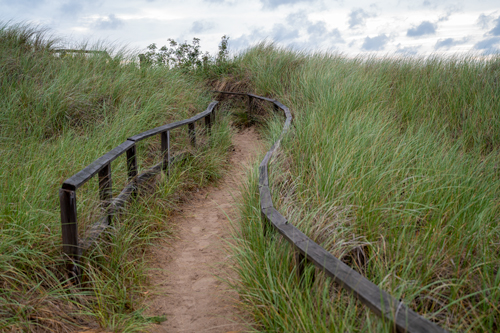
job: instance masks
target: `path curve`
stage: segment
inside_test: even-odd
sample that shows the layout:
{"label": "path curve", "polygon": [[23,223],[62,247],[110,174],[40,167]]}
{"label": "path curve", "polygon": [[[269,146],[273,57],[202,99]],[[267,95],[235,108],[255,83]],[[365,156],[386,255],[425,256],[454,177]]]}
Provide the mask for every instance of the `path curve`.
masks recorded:
{"label": "path curve", "polygon": [[210,187],[195,194],[194,198],[181,207],[182,213],[173,217],[178,227],[178,240],[173,242],[169,247],[153,249],[153,269],[151,275],[154,296],[149,299],[149,314],[156,316],[167,315],[167,321],[152,327],[152,332],[244,332],[248,330],[244,319],[245,315],[237,310],[236,301],[238,295],[216,277],[236,276],[230,269],[231,259],[225,247],[230,236],[230,224],[228,217],[232,219],[237,218],[236,204],[241,196],[239,188],[245,177],[245,170],[263,148],[253,128],[249,128],[234,135],[233,140],[234,151],[231,157],[231,164],[229,172],[217,187]]}

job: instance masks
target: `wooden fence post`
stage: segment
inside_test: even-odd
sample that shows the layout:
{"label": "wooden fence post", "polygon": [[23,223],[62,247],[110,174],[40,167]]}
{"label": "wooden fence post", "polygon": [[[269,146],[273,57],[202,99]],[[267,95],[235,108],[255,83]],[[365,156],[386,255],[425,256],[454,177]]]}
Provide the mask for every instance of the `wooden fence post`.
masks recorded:
{"label": "wooden fence post", "polygon": [[249,116],[252,112],[252,105],[253,99],[252,97],[248,95],[248,107],[247,105]]}
{"label": "wooden fence post", "polygon": [[161,133],[161,150],[163,158],[163,163],[162,168],[163,170],[167,170],[167,176],[170,176],[170,131],[166,131]]}
{"label": "wooden fence post", "polygon": [[195,127],[195,123],[193,122],[188,124],[188,133],[191,145],[194,146],[196,146],[196,142]]}
{"label": "wooden fence post", "polygon": [[[108,208],[112,198],[112,187],[111,170],[111,166],[109,162],[98,172],[99,184],[99,193],[101,202],[105,210]],[[108,224],[111,224],[112,215],[108,215]]]}
{"label": "wooden fence post", "polygon": [[[135,144],[126,151],[127,165],[128,178],[129,182],[135,182],[134,178],[138,175],[137,161],[136,152],[136,146]],[[135,196],[137,192],[137,188],[135,186],[131,196]]]}
{"label": "wooden fence post", "polygon": [[128,180],[131,181],[137,176],[138,172],[137,166],[136,149],[136,145],[134,144],[133,146],[126,151],[127,159]]}
{"label": "wooden fence post", "polygon": [[80,261],[80,256],[78,244],[77,208],[76,205],[76,195],[75,191],[63,189],[59,190],[61,214],[62,240],[63,252],[70,260],[66,263],[66,268],[70,276],[76,277],[79,281],[80,277],[80,269],[79,265]]}
{"label": "wooden fence post", "polygon": [[213,112],[206,116],[205,117],[205,126],[207,127],[207,131],[209,135],[211,134],[212,120],[212,113],[215,111],[211,111]]}

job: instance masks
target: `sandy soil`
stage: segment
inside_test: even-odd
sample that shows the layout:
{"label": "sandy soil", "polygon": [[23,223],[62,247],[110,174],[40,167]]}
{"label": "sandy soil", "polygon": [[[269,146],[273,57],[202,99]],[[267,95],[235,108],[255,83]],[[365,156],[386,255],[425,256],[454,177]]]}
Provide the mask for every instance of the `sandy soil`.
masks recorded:
{"label": "sandy soil", "polygon": [[167,321],[152,327],[152,332],[245,332],[249,329],[245,314],[240,312],[237,307],[237,294],[218,278],[235,277],[230,270],[231,259],[227,251],[227,243],[230,239],[230,224],[228,217],[234,220],[237,216],[235,204],[240,197],[239,186],[244,179],[245,170],[254,159],[259,151],[263,149],[254,130],[250,128],[240,132],[234,136],[233,143],[235,150],[231,158],[231,165],[228,174],[218,186],[205,189],[195,194],[194,198],[181,206],[181,213],[173,218],[178,227],[178,240],[166,247],[153,249],[154,267],[151,273],[152,289],[148,314],[157,316],[166,315]]}

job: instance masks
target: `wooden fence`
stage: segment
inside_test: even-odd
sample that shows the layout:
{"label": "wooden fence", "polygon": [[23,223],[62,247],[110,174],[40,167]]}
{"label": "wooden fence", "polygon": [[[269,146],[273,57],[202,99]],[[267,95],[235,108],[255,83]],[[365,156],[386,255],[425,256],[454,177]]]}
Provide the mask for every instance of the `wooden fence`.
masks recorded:
{"label": "wooden fence", "polygon": [[[63,252],[67,259],[66,270],[80,281],[82,272],[80,259],[84,251],[88,249],[98,238],[101,233],[112,223],[112,218],[137,191],[138,186],[162,170],[170,174],[170,165],[177,160],[184,158],[186,154],[179,154],[171,157],[170,142],[170,131],[187,124],[190,143],[194,146],[196,142],[195,122],[203,118],[209,134],[215,117],[215,112],[218,101],[210,103],[206,110],[188,119],[158,127],[130,137],[124,142],[96,160],[91,164],[65,181],[59,191],[60,202]],[[99,195],[102,205],[105,209],[104,217],[92,226],[87,236],[81,240],[78,235],[76,190],[88,181],[98,174],[99,190]],[[136,143],[154,135],[161,135],[161,150],[163,157],[162,161],[145,172],[138,174],[136,151]],[[124,153],[126,154],[128,176],[129,182],[116,198],[112,198],[112,183],[111,162]]]}
{"label": "wooden fence", "polygon": [[395,299],[376,285],[354,270],[313,241],[293,225],[289,224],[287,219],[276,210],[273,206],[268,174],[268,165],[272,155],[278,148],[283,137],[290,127],[292,119],[290,111],[286,106],[275,100],[251,94],[234,93],[217,91],[217,93],[243,95],[248,96],[249,113],[253,98],[267,101],[273,104],[275,110],[282,110],[286,118],[280,137],[272,146],[266,154],[259,167],[259,188],[261,212],[265,224],[264,233],[268,228],[268,223],[281,234],[297,250],[297,272],[303,272],[306,261],[310,261],[341,286],[352,293],[358,299],[372,310],[375,314],[391,323],[396,331],[401,332],[419,333],[430,332],[447,332],[445,330],[414,312],[399,300]]}
{"label": "wooden fence", "polygon": [[[209,130],[214,119],[217,102],[212,102],[205,111],[189,119],[155,128],[129,138],[123,143],[98,159],[82,170],[65,181],[60,189],[61,219],[64,254],[69,258],[67,269],[79,279],[81,273],[80,268],[80,259],[82,252],[95,242],[102,231],[110,225],[113,216],[136,191],[138,185],[162,170],[168,170],[175,157],[170,157],[170,130],[187,124],[191,144],[195,145],[195,122],[205,117],[205,123]],[[261,213],[264,221],[264,232],[271,226],[279,232],[297,251],[297,272],[303,272],[305,263],[310,261],[342,287],[349,291],[377,315],[392,324],[394,329],[399,332],[421,333],[426,332],[448,332],[410,309],[402,302],[394,298],[313,241],[293,225],[289,224],[287,219],[273,207],[268,174],[268,164],[273,154],[278,148],[283,137],[290,128],[292,119],[290,110],[283,104],[275,100],[251,94],[216,91],[216,93],[246,96],[248,100],[248,112],[251,112],[252,100],[257,99],[272,103],[275,111],[283,111],[286,118],[280,137],[267,152],[259,167],[259,186]],[[80,242],[78,237],[76,207],[76,190],[96,174],[98,175],[100,198],[107,209],[105,215],[100,221],[93,225],[87,238]],[[164,156],[163,161],[138,176],[136,154],[136,143],[153,135],[161,135],[161,150]],[[126,152],[129,183],[116,198],[111,198],[111,162]]]}

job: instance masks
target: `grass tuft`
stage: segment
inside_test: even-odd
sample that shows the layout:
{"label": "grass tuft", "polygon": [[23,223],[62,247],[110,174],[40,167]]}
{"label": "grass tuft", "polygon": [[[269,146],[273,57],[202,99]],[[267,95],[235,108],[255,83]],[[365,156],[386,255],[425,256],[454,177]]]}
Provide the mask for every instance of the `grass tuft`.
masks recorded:
{"label": "grass tuft", "polygon": [[[111,58],[102,54],[55,53],[62,43],[48,35],[48,31],[27,25],[4,24],[0,28],[0,146],[3,162],[0,168],[0,309],[0,331],[34,331],[39,329],[61,331],[99,327],[117,331],[144,331],[148,325],[163,318],[147,318],[142,315],[142,297],[147,281],[147,250],[157,238],[171,237],[170,212],[189,194],[189,190],[215,181],[221,177],[231,137],[227,112],[221,111],[209,137],[201,124],[197,124],[198,147],[189,147],[186,127],[171,132],[173,154],[188,150],[195,156],[181,166],[172,166],[170,178],[163,174],[142,190],[144,194],[128,205],[124,213],[113,222],[113,227],[108,229],[98,245],[85,255],[83,266],[85,272],[83,288],[74,287],[64,274],[65,260],[61,252],[61,234],[58,192],[62,182],[131,136],[160,125],[188,118],[206,109],[212,98],[202,83],[177,69],[161,68],[140,69],[136,63],[137,55],[125,50],[117,50],[105,45],[82,45],[86,49],[107,51]],[[99,202],[97,179],[93,179],[77,190],[78,218],[81,236],[102,215],[102,206]],[[139,169],[144,170],[159,162],[160,138],[151,138],[137,145]],[[112,163],[114,195],[123,188],[127,178],[125,158],[120,158]]]}
{"label": "grass tuft", "polygon": [[[330,53],[302,54],[265,43],[246,51],[236,60],[257,94],[274,98],[288,106],[294,115],[294,128],[285,138],[278,156],[272,161],[270,173],[274,204],[289,220],[334,255],[422,315],[451,331],[496,331],[500,326],[500,308],[496,305],[500,299],[500,226],[499,193],[500,136],[498,68],[499,59],[480,60],[467,56],[451,58],[346,58]],[[383,323],[352,298],[318,273],[312,288],[301,288],[294,279],[291,249],[277,236],[263,238],[255,170],[245,190],[242,211],[242,227],[236,252],[239,259],[240,291],[252,309],[263,331],[390,331],[391,327]],[[276,118],[269,123],[266,132],[270,143],[281,133],[283,118]]]}

